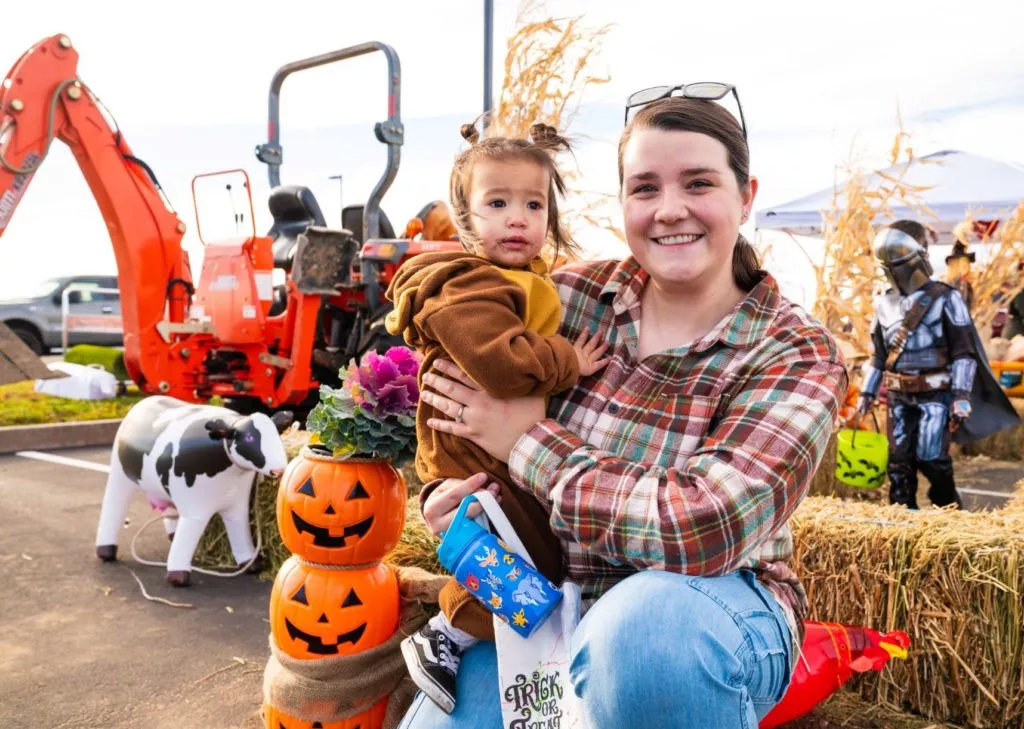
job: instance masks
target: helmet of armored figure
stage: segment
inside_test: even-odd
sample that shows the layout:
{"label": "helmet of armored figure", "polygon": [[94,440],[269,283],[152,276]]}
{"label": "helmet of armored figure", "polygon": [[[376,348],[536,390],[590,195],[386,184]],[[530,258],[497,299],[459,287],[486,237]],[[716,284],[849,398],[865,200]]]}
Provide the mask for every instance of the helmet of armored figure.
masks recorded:
{"label": "helmet of armored figure", "polygon": [[891,284],[903,295],[908,295],[921,288],[930,281],[934,272],[929,260],[927,251],[928,237],[926,227],[915,221],[901,220],[892,223],[878,233],[873,244],[874,254]]}

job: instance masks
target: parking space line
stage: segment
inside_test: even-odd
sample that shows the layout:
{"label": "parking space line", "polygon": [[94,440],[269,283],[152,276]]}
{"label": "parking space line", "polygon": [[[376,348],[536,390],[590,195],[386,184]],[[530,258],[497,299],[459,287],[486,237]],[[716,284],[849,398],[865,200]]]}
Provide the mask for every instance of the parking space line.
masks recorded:
{"label": "parking space line", "polygon": [[17,456],[69,466],[105,473],[109,473],[109,465],[42,452],[34,451],[20,451],[15,453]]}
{"label": "parking space line", "polygon": [[996,491],[975,489],[961,487],[957,486],[957,491],[963,494],[994,497],[999,497],[1008,499],[1015,495],[1012,493],[1000,492]]}

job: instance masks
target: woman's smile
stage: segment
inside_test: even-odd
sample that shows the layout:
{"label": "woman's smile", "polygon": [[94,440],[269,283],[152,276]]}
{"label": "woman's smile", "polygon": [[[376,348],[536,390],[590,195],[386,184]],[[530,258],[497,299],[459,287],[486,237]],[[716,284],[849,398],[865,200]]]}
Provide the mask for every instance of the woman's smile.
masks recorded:
{"label": "woman's smile", "polygon": [[695,243],[704,237],[702,233],[696,233],[692,234],[675,234],[651,238],[652,242],[660,246],[667,247],[672,247]]}

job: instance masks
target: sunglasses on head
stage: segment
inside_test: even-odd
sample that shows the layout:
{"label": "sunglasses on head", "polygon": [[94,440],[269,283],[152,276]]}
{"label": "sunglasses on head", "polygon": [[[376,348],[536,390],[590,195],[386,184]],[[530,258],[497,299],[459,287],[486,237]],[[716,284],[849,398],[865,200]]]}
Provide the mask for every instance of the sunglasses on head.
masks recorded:
{"label": "sunglasses on head", "polygon": [[731,92],[735,98],[739,112],[744,139],[748,137],[741,105],[735,85],[716,82],[698,82],[673,86],[658,86],[645,89],[630,94],[627,98],[625,108],[624,124],[629,122],[630,109],[645,106],[655,101],[673,96],[679,96],[686,98],[713,101],[721,100]]}

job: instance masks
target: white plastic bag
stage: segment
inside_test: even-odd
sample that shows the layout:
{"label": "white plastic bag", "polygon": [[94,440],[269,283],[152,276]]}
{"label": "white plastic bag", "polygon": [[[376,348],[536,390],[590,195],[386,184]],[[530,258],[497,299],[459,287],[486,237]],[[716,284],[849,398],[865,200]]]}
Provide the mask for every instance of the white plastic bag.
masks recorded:
{"label": "white plastic bag", "polygon": [[[580,607],[580,591],[578,585],[566,580],[561,586],[563,597],[561,604],[527,640],[495,616],[494,621],[503,725],[504,729],[588,729],[578,700],[573,691],[569,671],[569,640],[579,621]],[[484,490],[474,494],[500,538],[532,566],[536,565],[492,495]]]}
{"label": "white plastic bag", "polygon": [[117,378],[97,364],[83,365],[62,361],[49,364],[49,369],[64,372],[69,376],[36,380],[34,388],[37,393],[78,400],[99,400],[110,399],[116,396],[117,388]]}

